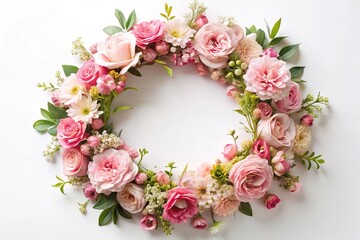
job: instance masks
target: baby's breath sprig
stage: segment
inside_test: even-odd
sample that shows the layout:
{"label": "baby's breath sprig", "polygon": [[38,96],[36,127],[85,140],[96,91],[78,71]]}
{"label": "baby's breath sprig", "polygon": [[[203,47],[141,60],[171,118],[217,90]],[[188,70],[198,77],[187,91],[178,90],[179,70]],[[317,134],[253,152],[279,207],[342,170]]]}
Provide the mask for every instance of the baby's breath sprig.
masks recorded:
{"label": "baby's breath sprig", "polygon": [[187,22],[188,26],[194,29],[196,28],[196,24],[195,22],[198,16],[205,13],[206,9],[207,9],[204,4],[198,2],[200,1],[196,0],[189,4],[189,9],[192,11],[184,16]]}
{"label": "baby's breath sprig", "polygon": [[85,201],[87,202],[82,203],[78,203],[80,212],[85,215],[87,212],[87,205],[90,200]]}
{"label": "baby's breath sprig", "polygon": [[46,148],[43,152],[43,156],[49,161],[53,160],[57,152],[61,149],[61,145],[59,144],[57,139],[56,137],[52,137],[52,139],[50,143],[48,144]]}
{"label": "baby's breath sprig", "polygon": [[319,92],[315,100],[314,96],[312,94],[308,94],[302,103],[302,109],[306,111],[307,113],[311,115],[315,118],[317,118],[319,117],[319,113],[321,113],[323,109],[321,108],[323,107],[319,106],[320,104],[324,105],[328,105],[329,101],[327,97],[321,95],[320,92]]}
{"label": "baby's breath sprig", "polygon": [[71,49],[72,55],[79,55],[80,59],[84,61],[87,61],[91,59],[92,57],[92,56],[87,50],[84,46],[84,44],[81,39],[80,37],[73,41],[72,46],[72,51]]}

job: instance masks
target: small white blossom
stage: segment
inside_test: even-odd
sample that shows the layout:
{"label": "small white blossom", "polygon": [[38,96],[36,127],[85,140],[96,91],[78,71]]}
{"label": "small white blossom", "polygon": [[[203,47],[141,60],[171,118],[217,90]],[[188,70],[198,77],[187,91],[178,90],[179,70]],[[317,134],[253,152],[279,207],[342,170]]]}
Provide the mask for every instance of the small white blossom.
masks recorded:
{"label": "small white blossom", "polygon": [[70,76],[65,78],[59,90],[59,97],[61,102],[65,105],[69,105],[77,102],[82,98],[82,94],[86,93],[85,92],[85,88],[84,85],[79,82],[75,74],[71,74]]}
{"label": "small white blossom", "polygon": [[186,22],[183,20],[177,18],[166,22],[165,33],[165,41],[172,44],[174,46],[180,46],[181,48],[185,48],[187,43],[190,41],[196,31],[188,26]]}
{"label": "small white blossom", "polygon": [[69,117],[70,117],[76,121],[81,121],[87,123],[92,123],[92,119],[95,118],[99,118],[99,116],[104,112],[102,111],[98,111],[99,106],[101,105],[96,102],[98,101],[93,101],[90,96],[86,97],[82,97],[78,102],[72,103],[70,107],[67,111]]}

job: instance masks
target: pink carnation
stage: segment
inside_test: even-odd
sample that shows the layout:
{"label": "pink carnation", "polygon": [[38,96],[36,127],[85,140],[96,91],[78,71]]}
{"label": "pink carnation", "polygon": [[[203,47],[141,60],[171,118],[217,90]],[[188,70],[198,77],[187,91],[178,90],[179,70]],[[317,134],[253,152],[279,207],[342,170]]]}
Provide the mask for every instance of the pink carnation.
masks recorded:
{"label": "pink carnation", "polygon": [[164,35],[165,23],[158,20],[153,20],[149,22],[142,22],[133,26],[132,33],[135,35],[136,39],[136,45],[141,48],[144,49],[151,43],[158,42],[162,39]]}
{"label": "pink carnation", "polygon": [[69,148],[77,146],[84,138],[86,127],[86,123],[82,122],[76,122],[71,118],[65,118],[60,121],[60,122],[57,127],[57,137],[59,142],[63,148]]}
{"label": "pink carnation", "polygon": [[302,95],[298,84],[294,82],[291,82],[290,86],[290,90],[288,94],[284,97],[281,99],[277,101],[273,100],[272,103],[273,107],[279,112],[283,113],[287,113],[287,114],[299,111],[301,109],[302,101]]}
{"label": "pink carnation", "polygon": [[237,212],[240,202],[234,195],[226,197],[225,197],[216,202],[213,207],[213,210],[216,215],[225,217],[226,216],[232,215],[236,210]]}
{"label": "pink carnation", "polygon": [[244,77],[245,82],[246,86],[246,90],[256,93],[260,98],[262,100],[274,99],[275,101],[279,100],[288,94],[290,86],[291,75],[285,62],[265,55],[265,56],[254,59],[250,61],[248,69]]}

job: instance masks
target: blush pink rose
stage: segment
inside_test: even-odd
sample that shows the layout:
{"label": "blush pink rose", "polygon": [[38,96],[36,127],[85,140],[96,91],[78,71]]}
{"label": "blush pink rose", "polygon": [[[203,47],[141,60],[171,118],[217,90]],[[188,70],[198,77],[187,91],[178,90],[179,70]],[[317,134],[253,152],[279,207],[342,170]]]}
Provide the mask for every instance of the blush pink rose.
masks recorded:
{"label": "blush pink rose", "polygon": [[193,192],[187,188],[181,187],[177,187],[168,191],[167,196],[167,202],[163,206],[164,210],[162,216],[166,220],[170,221],[171,223],[175,223],[186,222],[188,218],[192,217],[198,212],[197,203],[197,199]]}
{"label": "blush pink rose", "polygon": [[103,75],[105,75],[110,71],[106,68],[101,66],[96,63],[95,63],[94,59],[91,59],[83,64],[83,65],[78,71],[76,75],[79,82],[83,83],[86,87],[87,91],[88,90],[93,86],[95,86],[97,82],[96,82],[99,77]]}
{"label": "blush pink rose", "polygon": [[93,161],[89,163],[88,175],[91,183],[96,189],[98,193],[110,194],[112,192],[120,192],[125,186],[125,185],[134,180],[136,175],[138,171],[138,167],[132,160],[127,152],[122,150],[109,149],[94,156]]}
{"label": "blush pink rose", "polygon": [[252,153],[255,154],[264,159],[270,160],[270,156],[271,156],[270,152],[270,148],[266,141],[265,141],[261,139],[258,139],[254,141],[252,149]]}
{"label": "blush pink rose", "polygon": [[127,211],[134,214],[142,211],[146,203],[144,196],[144,189],[138,185],[137,185],[133,183],[129,183],[118,193],[117,194],[117,200],[121,206],[122,207]]}
{"label": "blush pink rose", "polygon": [[136,39],[134,35],[130,33],[117,33],[111,36],[110,36],[103,42],[97,44],[97,50],[98,52],[94,54],[94,58],[96,63],[109,69],[114,69],[121,68],[120,74],[125,74],[130,67],[134,67],[137,63],[142,52],[135,53]]}
{"label": "blush pink rose", "polygon": [[82,154],[78,148],[65,148],[62,153],[62,158],[64,175],[69,176],[85,176],[87,172],[88,166],[89,161],[87,157]]}
{"label": "blush pink rose", "polygon": [[149,230],[147,231],[155,230],[157,226],[157,222],[155,217],[151,215],[150,216],[149,214],[145,216],[141,219],[140,223],[144,230]]}
{"label": "blush pink rose", "polygon": [[164,35],[165,23],[160,21],[161,20],[153,20],[149,22],[142,22],[133,26],[133,28],[131,32],[135,35],[136,39],[136,45],[141,48],[144,49],[151,43],[158,42],[162,39]]}
{"label": "blush pink rose", "polygon": [[200,59],[206,66],[217,69],[225,67],[227,63],[228,57],[235,49],[239,42],[244,36],[243,30],[239,26],[235,25],[234,27],[230,28],[220,23],[208,23],[203,26],[195,35],[194,40],[194,48],[198,51]]}
{"label": "blush pink rose", "polygon": [[296,130],[294,121],[287,115],[283,113],[278,113],[267,119],[261,119],[258,124],[257,130],[259,134],[259,137],[266,141],[269,145],[276,148],[285,147],[290,147],[294,138],[296,134]]}
{"label": "blush pink rose", "polygon": [[272,107],[266,102],[261,102],[257,104],[256,109],[259,109],[260,111],[260,118],[267,118],[271,116],[272,114]]}
{"label": "blush pink rose", "polygon": [[224,158],[228,159],[226,160],[231,160],[236,156],[238,149],[238,147],[234,144],[226,144],[224,148],[223,153]]}
{"label": "blush pink rose", "polygon": [[265,55],[265,56],[254,59],[250,61],[247,72],[243,77],[246,85],[246,89],[250,92],[256,93],[260,98],[262,100],[274,99],[275,101],[279,100],[288,94],[290,88],[291,76],[290,72],[285,62]]}
{"label": "blush pink rose", "polygon": [[275,208],[280,202],[281,201],[279,197],[273,194],[268,194],[265,199],[265,203],[264,201],[265,206],[269,209]]}
{"label": "blush pink rose", "polygon": [[63,148],[71,148],[76,146],[85,138],[86,123],[82,122],[76,122],[71,118],[65,118],[60,121],[60,122],[57,127],[57,137],[59,142]]}
{"label": "blush pink rose", "polygon": [[233,183],[234,187],[234,191],[235,195],[239,201],[244,202],[248,202],[251,200],[260,198],[264,196],[269,188],[273,177],[273,172],[271,166],[268,165],[268,160],[261,158],[257,155],[248,155],[245,159],[241,161],[236,163],[231,169],[229,173],[229,180]]}
{"label": "blush pink rose", "polygon": [[288,95],[277,101],[272,100],[272,104],[275,109],[279,112],[290,114],[291,113],[299,111],[301,109],[302,101],[302,95],[298,84],[294,82],[291,82],[290,86],[290,90],[288,94]]}

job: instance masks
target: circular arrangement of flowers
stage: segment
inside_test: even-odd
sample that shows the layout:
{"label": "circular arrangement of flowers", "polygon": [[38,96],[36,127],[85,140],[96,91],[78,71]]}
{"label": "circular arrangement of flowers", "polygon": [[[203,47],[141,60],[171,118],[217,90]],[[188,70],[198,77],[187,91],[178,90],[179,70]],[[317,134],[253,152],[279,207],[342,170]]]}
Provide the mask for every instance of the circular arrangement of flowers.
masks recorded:
{"label": "circular arrangement of flowers", "polygon": [[[47,132],[53,137],[43,155],[49,160],[55,158],[57,152],[61,152],[64,179],[57,176],[58,182],[53,185],[63,193],[67,184],[81,188],[87,201],[79,204],[81,212],[85,214],[88,203],[92,203],[94,209],[100,210],[99,226],[112,222],[117,223],[119,216],[129,219],[134,215],[141,216],[140,225],[146,230],[162,229],[168,235],[178,223],[190,222],[192,227],[198,229],[209,229],[212,234],[222,229],[222,218],[233,214],[237,211],[252,217],[251,201],[264,201],[265,208],[275,208],[281,200],[276,194],[269,191],[271,185],[275,182],[292,193],[298,192],[301,187],[298,176],[291,175],[291,169],[301,163],[309,169],[313,166],[319,168],[324,161],[321,156],[309,151],[311,140],[311,127],[328,100],[325,96],[302,95],[301,86],[306,83],[302,78],[304,66],[291,66],[287,62],[298,50],[300,44],[286,45],[283,40],[287,37],[278,36],[281,19],[265,31],[254,26],[243,28],[232,18],[222,18],[217,22],[209,22],[204,5],[196,1],[189,6],[190,12],[184,18],[172,16],[172,7],[165,4],[164,21],[154,20],[136,23],[135,10],[126,18],[120,10],[114,11],[120,26],[109,26],[103,29],[109,36],[86,50],[81,39],[74,40],[72,54],[79,55],[83,63],[79,66],[63,65],[63,73],[56,72],[57,83],[42,83],[37,86],[51,93],[51,102],[40,112],[44,118],[35,122],[33,127],[40,132]],[[251,139],[239,139],[234,129],[229,132],[232,142],[224,146],[221,158],[201,164],[195,171],[185,167],[178,178],[174,176],[175,162],[170,162],[163,171],[154,171],[143,166],[142,161],[148,152],[145,148],[137,150],[124,142],[119,135],[113,133],[109,119],[112,113],[129,109],[129,105],[112,107],[113,98],[125,91],[137,90],[127,86],[128,75],[141,76],[141,66],[159,64],[172,76],[171,66],[193,65],[200,76],[208,76],[226,86],[226,94],[237,102],[239,107],[236,111],[244,117],[243,129],[251,135]]]}

